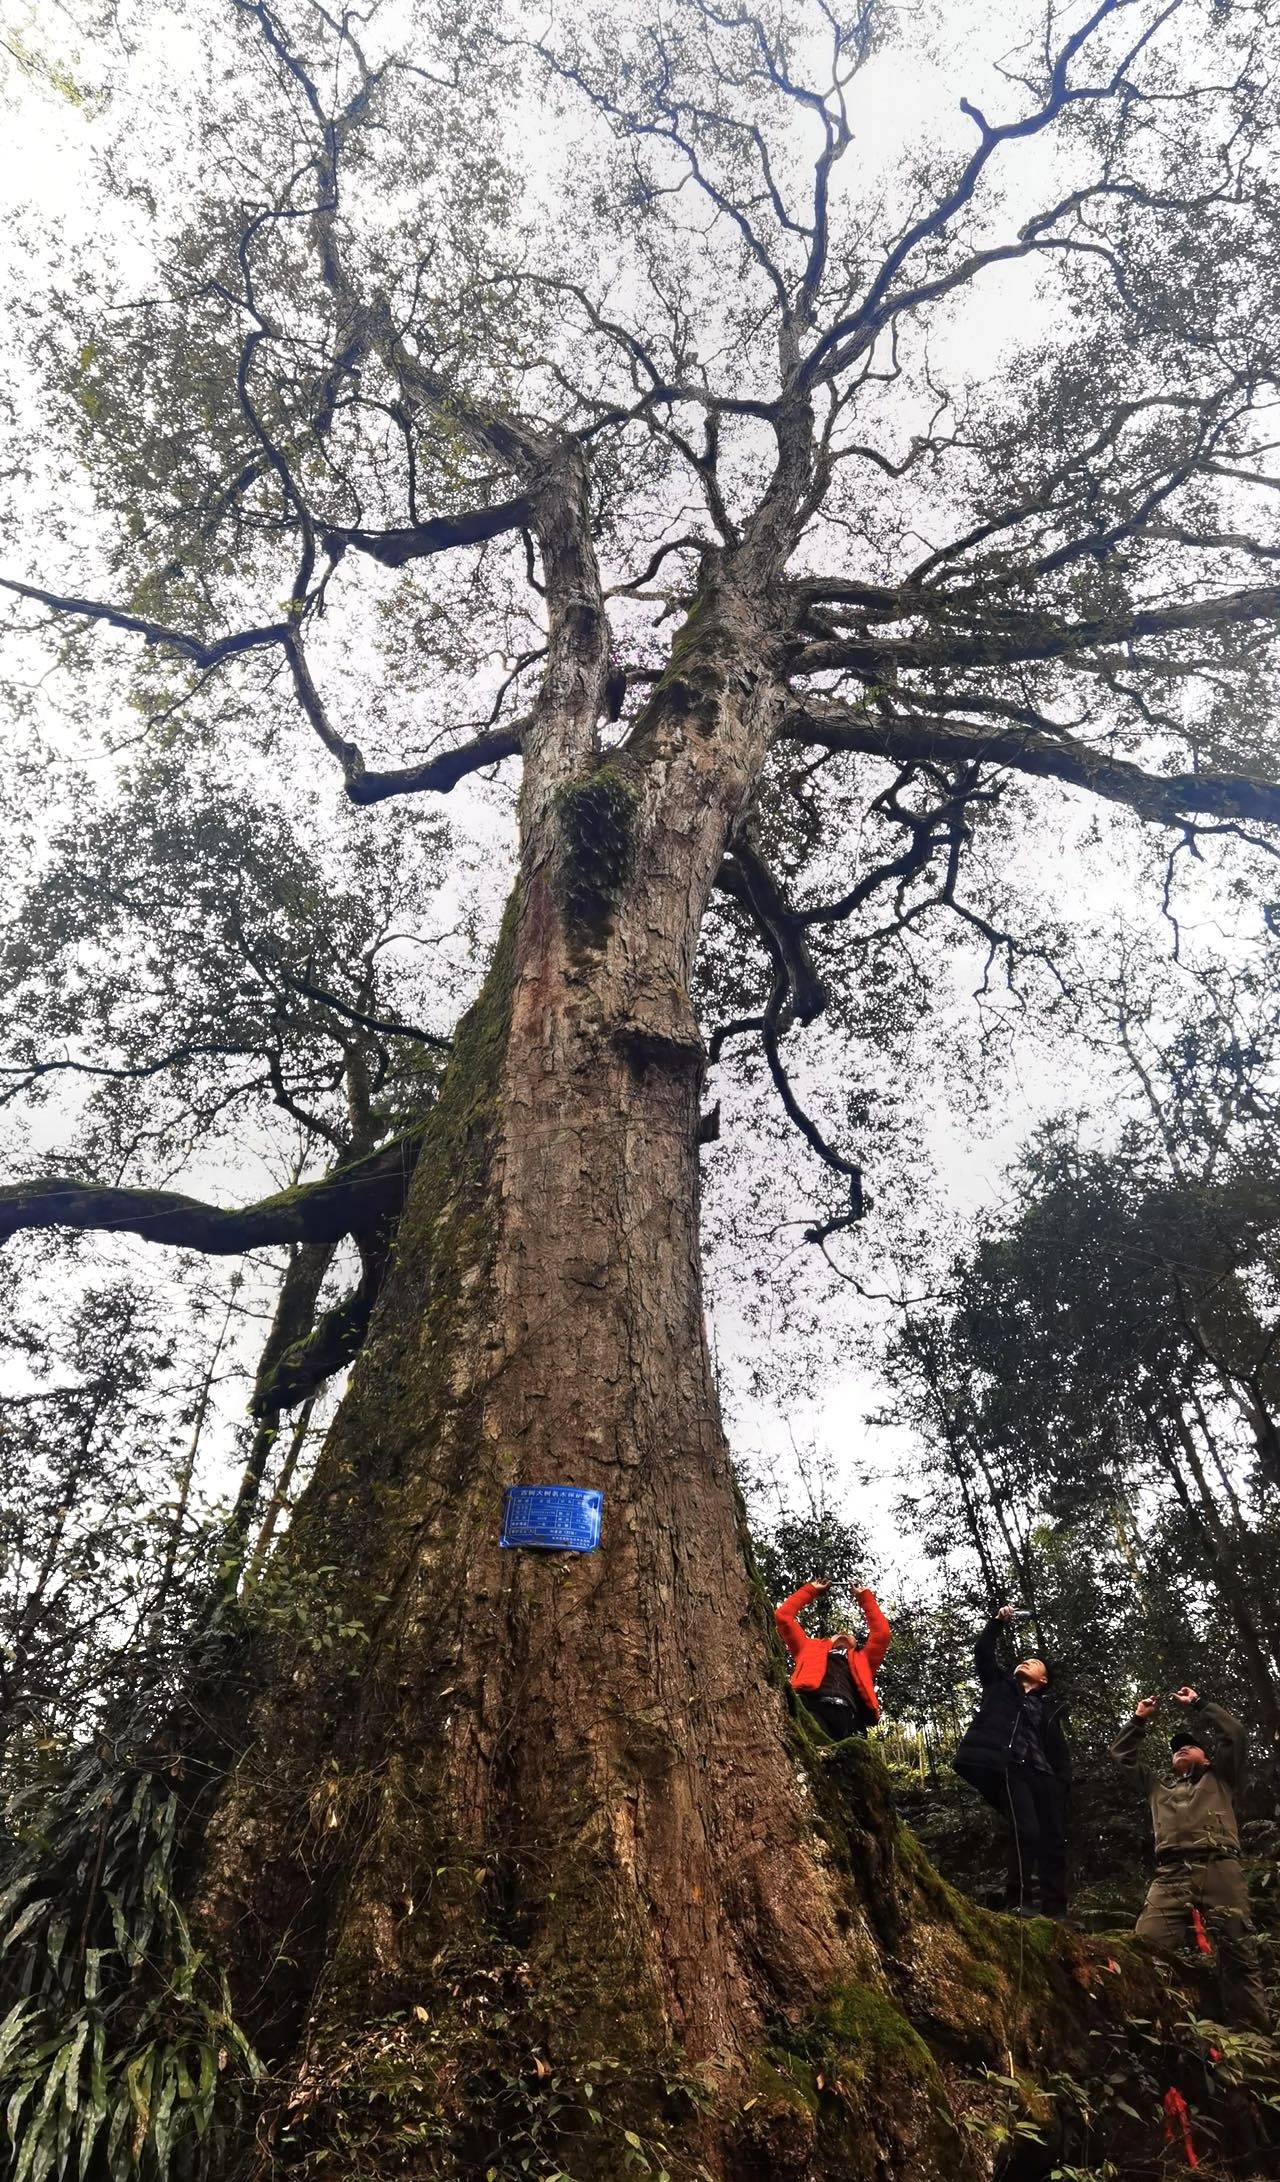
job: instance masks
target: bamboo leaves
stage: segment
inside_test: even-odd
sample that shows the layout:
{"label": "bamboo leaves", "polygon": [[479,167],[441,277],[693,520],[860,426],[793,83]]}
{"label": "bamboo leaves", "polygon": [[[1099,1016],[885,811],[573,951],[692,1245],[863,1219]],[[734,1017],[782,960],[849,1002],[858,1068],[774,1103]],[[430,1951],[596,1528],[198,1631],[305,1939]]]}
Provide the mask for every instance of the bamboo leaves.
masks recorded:
{"label": "bamboo leaves", "polygon": [[0,2105],[7,2123],[0,2172],[4,2182],[192,2182],[220,2170],[229,2134],[238,2124],[243,2090],[261,2071],[233,2017],[225,1983],[212,1974],[171,1895],[179,1799],[167,1775],[93,1757],[70,1769],[60,1784],[14,1796],[0,1816],[7,1847],[0,1857],[0,1999],[10,2003],[0,2022]]}

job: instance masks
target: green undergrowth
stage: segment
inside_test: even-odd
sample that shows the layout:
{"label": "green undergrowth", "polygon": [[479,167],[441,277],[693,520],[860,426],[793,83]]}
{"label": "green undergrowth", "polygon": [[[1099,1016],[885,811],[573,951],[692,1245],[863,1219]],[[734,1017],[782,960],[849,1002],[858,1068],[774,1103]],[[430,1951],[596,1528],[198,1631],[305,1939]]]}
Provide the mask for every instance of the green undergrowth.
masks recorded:
{"label": "green undergrowth", "polygon": [[305,2062],[267,2128],[272,2149],[289,2171],[322,2182],[358,2182],[397,2173],[442,2182],[614,2182],[628,2176],[655,2182],[710,2182],[694,2146],[711,2097],[668,2045],[645,2040],[601,2045],[583,2027],[590,2017],[591,1992],[491,1936],[483,1944],[453,1951],[433,1962],[429,2005],[414,2001],[346,2029],[332,2021],[311,2039]]}
{"label": "green undergrowth", "polygon": [[5,2182],[195,2182],[222,2175],[230,2148],[239,2137],[259,2067],[247,2039],[233,2017],[225,1982],[193,1942],[174,1895],[181,1809],[173,1764],[128,1763],[96,1751],[81,1755],[59,1774],[12,1795],[0,1813],[0,2101],[6,2124],[0,2166]]}

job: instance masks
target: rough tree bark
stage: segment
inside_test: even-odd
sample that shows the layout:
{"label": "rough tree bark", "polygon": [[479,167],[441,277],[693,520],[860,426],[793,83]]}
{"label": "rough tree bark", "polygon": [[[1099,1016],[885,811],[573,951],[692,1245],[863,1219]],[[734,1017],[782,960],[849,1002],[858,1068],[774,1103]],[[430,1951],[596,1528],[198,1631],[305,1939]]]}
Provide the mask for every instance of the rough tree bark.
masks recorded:
{"label": "rough tree bark", "polygon": [[[265,1967],[295,1918],[308,1927],[306,1961],[327,1960],[324,2009],[360,2013],[406,1987],[432,1995],[439,1948],[470,1945],[500,1892],[507,1921],[556,1988],[596,1997],[602,2043],[653,2054],[674,2038],[692,2062],[736,2069],[761,2038],[767,2006],[812,2001],[867,1957],[843,1931],[837,1891],[814,1851],[787,1749],[703,1332],[697,1225],[697,1131],[702,1052],[688,991],[700,920],[732,826],[743,811],[772,726],[749,605],[728,586],[708,596],[637,733],[644,751],[605,764],[556,794],[553,776],[595,721],[602,623],[581,607],[581,691],[545,719],[541,762],[527,748],[523,871],[487,988],[462,1031],[421,1156],[384,1303],[291,1538],[297,1565],[333,1565],[344,1617],[371,1625],[358,1710],[325,1666],[296,1666],[263,1698],[250,1755],[211,1839],[205,1915],[242,1957],[246,1905]],[[603,1487],[604,1550],[570,1564],[499,1551],[502,1489],[517,1478]],[[340,1871],[321,1889],[295,1853],[298,1810],[327,1778],[337,1807],[357,1779],[370,1799],[356,1852],[344,1817]],[[276,2037],[294,2036],[309,1977],[290,1972],[273,2004]]]}
{"label": "rough tree bark", "polygon": [[[697,1233],[700,1048],[688,988],[701,915],[773,730],[771,685],[756,666],[769,642],[745,587],[713,575],[626,752],[583,769],[604,659],[594,605],[579,586],[572,677],[527,743],[521,873],[484,993],[463,1025],[423,1143],[391,1270],[365,1348],[274,1577],[329,1570],[325,1625],[358,1633],[279,1647],[239,1735],[240,1758],[205,1828],[196,1913],[256,2037],[293,2086],[272,2140],[273,2172],[483,2174],[497,2147],[537,2137],[543,2074],[556,2085],[575,2177],[621,2173],[628,2130],[677,2173],[950,2176],[976,2171],[955,2128],[938,2059],[1000,2062],[1026,2034],[1025,2003],[1056,1980],[1066,2023],[1086,2007],[1089,1981],[1064,1938],[1029,1968],[1015,1941],[943,1888],[895,1826],[873,1756],[853,1747],[825,1768],[790,1730],[764,1602],[754,1584],[704,1336]],[[502,1491],[519,1479],[603,1488],[603,1550],[569,1561],[499,1550]]]}

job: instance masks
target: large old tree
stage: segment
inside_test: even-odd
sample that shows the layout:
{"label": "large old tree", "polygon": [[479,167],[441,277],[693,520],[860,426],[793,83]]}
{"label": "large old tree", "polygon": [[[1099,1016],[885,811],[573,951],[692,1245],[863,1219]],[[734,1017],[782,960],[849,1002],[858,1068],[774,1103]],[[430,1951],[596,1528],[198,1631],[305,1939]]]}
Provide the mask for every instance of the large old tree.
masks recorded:
{"label": "large old tree", "polygon": [[[484,2173],[517,2136],[538,2173],[615,2174],[662,2138],[715,2173],[956,2174],[980,2151],[946,2130],[943,2060],[1008,2057],[1025,1977],[912,1866],[894,1873],[872,1778],[797,1766],[718,1412],[699,1295],[698,1166],[707,1064],[754,1048],[813,1156],[820,1246],[862,1212],[857,1146],[788,1075],[787,1039],[919,939],[961,930],[1012,971],[1019,947],[1000,873],[1046,798],[1050,836],[1074,789],[1119,812],[1117,855],[1158,835],[1176,888],[1182,850],[1256,870],[1280,818],[1280,762],[1269,739],[1276,607],[1277,41],[1271,6],[1112,0],[1032,19],[927,143],[891,118],[914,81],[898,18],[799,3],[756,13],[696,0],[505,19],[426,5],[332,13],[315,0],[236,0],[164,29],[196,90],[168,114],[156,51],[143,45],[138,109],[103,168],[116,250],[81,244],[33,312],[45,392],[26,473],[50,510],[4,578],[16,623],[161,709],[171,750],[189,718],[215,754],[219,708],[262,721],[267,764],[315,736],[352,805],[444,796],[471,775],[519,767],[517,866],[491,967],[419,1112],[302,1189],[240,1209],[58,1173],[5,1190],[3,1227],[115,1227],[214,1252],[359,1235],[381,1288],[354,1375],[284,1549],[369,1639],[356,1653],[281,1639],[254,1656],[189,1848],[191,1909],[251,2035],[286,2083],[271,2158],[322,2172]],[[503,1488],[516,1479],[603,1488],[604,1548],[571,1564],[498,1549]],[[759,2056],[770,2044],[811,2058],[817,2104]],[[552,2077],[569,2138],[538,2136],[538,2100]],[[77,459],[94,498],[61,500],[58,468]],[[853,2135],[829,2133],[830,2077]]]}

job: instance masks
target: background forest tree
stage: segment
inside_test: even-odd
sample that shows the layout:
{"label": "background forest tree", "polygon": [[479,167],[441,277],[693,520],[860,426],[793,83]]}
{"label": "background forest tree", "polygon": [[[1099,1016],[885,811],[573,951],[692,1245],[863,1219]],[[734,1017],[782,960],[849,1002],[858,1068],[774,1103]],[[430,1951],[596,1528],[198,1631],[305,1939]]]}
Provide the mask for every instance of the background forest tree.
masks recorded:
{"label": "background forest tree", "polygon": [[[1021,1049],[1121,1053],[1148,1105],[1144,1125],[1078,1154],[1059,1130],[1029,1152],[1017,1215],[904,1319],[890,1367],[962,1515],[986,1599],[1014,1569],[1047,1619],[1089,1610],[1040,1516],[1112,1526],[1136,1586],[1181,1552],[1232,1627],[1256,1718],[1273,1729],[1277,1662],[1264,1576],[1275,1482],[1265,1010],[1280,783],[1274,752],[1277,29],[1268,6],[1102,6],[934,33],[973,88],[894,134],[882,106],[912,75],[915,26],[872,9],[578,11],[544,26],[429,7],[232,4],[153,26],[121,7],[74,54],[17,52],[40,97],[74,97],[100,143],[89,225],[20,229],[14,270],[48,269],[11,319],[12,884],[2,960],[14,1150],[0,1215],[26,1293],[6,1468],[32,1471],[6,1614],[13,2004],[4,2035],[20,2170],[487,2173],[991,2174],[1014,2132],[1005,2091],[1033,2051],[1060,2072],[1042,2159],[1163,2157],[1154,2077],[1180,2050],[1145,1973],[1062,1936],[1035,1954],[949,1893],[894,1822],[874,1755],[824,1765],[784,1705],[718,1409],[701,1308],[698,1159],[707,1162],[721,1263],[784,1189],[803,1314],[920,1248],[933,1047],[972,1111]],[[501,1489],[516,1477],[604,1486],[604,1553],[567,1568],[499,1552]],[[1134,900],[1146,881],[1188,1024],[1168,1085],[1153,1076],[1133,995]],[[202,1320],[150,1310],[136,1270],[160,1249],[232,1261]],[[217,1478],[213,1391],[233,1360],[252,1381],[236,1476]],[[165,1373],[175,1388],[147,1457],[174,1481],[162,1506],[129,1448]],[[1212,2110],[1228,2151],[1272,2125],[1240,2086]],[[1182,1622],[1134,1636],[1134,1666],[1205,1630],[1199,1594]],[[1247,1487],[1220,1420],[1232,1408],[1257,1448]],[[1091,2089],[1101,2020],[1124,2106]],[[352,1381],[313,1463],[310,1433],[353,1360]],[[746,1325],[764,1305],[749,1252],[736,1299]],[[1265,1030],[1224,1035],[1247,985]]]}

